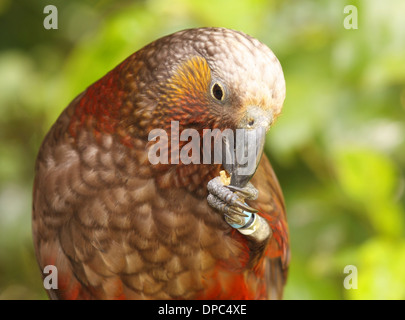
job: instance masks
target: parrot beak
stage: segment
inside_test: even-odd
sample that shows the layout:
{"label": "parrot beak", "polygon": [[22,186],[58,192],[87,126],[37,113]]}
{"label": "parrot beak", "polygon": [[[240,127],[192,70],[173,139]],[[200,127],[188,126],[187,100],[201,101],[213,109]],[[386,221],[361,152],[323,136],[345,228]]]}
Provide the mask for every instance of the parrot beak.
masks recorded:
{"label": "parrot beak", "polygon": [[264,110],[256,106],[247,108],[247,111],[236,131],[233,135],[229,134],[223,135],[222,144],[222,156],[224,169],[230,174],[231,178],[230,185],[242,188],[248,183],[255,173],[261,159],[263,153],[266,134],[273,120],[272,112]]}

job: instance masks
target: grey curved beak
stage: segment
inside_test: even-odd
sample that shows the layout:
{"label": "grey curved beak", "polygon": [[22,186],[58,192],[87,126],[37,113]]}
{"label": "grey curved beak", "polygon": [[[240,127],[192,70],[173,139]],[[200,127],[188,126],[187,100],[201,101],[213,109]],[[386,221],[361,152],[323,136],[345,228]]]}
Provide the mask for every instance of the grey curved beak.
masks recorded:
{"label": "grey curved beak", "polygon": [[232,134],[224,135],[222,140],[223,164],[224,169],[230,174],[231,178],[230,185],[242,188],[246,185],[256,172],[258,166],[263,153],[266,133],[266,127],[260,126],[254,129],[237,129],[235,134],[232,138]]}
{"label": "grey curved beak", "polygon": [[235,132],[231,131],[227,134],[223,135],[222,148],[222,163],[224,168],[231,176],[231,185],[242,188],[248,183],[256,171],[262,156],[265,142],[266,133],[270,127],[273,121],[273,114],[271,110],[265,110],[256,105],[252,105],[247,107],[244,115]]}

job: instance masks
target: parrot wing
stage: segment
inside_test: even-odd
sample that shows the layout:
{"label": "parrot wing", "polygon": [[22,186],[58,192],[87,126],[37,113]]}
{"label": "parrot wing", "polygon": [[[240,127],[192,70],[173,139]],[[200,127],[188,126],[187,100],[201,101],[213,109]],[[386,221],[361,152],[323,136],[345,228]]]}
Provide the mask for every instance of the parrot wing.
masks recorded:
{"label": "parrot wing", "polygon": [[269,299],[281,299],[283,294],[283,289],[286,281],[290,256],[287,221],[284,200],[279,182],[266,155],[263,155],[261,162],[254,176],[251,181],[254,186],[259,190],[259,196],[257,200],[249,203],[249,204],[259,210],[259,214],[266,218],[273,232],[273,234],[265,251],[264,264],[267,295]]}

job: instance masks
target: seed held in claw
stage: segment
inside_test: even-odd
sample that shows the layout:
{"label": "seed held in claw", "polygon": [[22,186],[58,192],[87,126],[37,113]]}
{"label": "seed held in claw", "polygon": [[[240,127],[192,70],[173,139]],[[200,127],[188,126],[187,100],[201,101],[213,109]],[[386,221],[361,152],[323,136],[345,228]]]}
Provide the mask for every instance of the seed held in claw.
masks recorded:
{"label": "seed held in claw", "polygon": [[229,186],[231,179],[231,178],[225,170],[221,170],[220,173],[220,180],[224,186]]}

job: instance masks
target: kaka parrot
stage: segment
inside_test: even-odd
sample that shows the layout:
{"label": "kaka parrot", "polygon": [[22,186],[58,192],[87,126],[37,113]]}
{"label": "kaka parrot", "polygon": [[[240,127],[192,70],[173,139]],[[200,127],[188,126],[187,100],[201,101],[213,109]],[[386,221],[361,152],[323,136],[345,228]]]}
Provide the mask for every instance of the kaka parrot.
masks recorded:
{"label": "kaka parrot", "polygon": [[[265,134],[279,115],[285,98],[285,82],[280,62],[267,46],[244,33],[222,28],[199,28],[181,31],[157,40],[137,51],[75,98],[62,113],[45,137],[38,154],[35,169],[32,224],[35,252],[41,271],[50,264],[57,269],[57,285],[47,290],[49,297],[55,299],[281,299],[286,280],[290,253],[284,200],[280,186],[267,157],[262,153]],[[230,163],[184,163],[175,157],[188,140],[176,142],[170,126],[177,121],[180,131],[193,128],[202,138],[206,129],[233,130],[241,129],[257,133],[253,139],[258,143],[254,152],[257,156],[253,172],[243,175],[237,170],[244,166],[237,161]],[[159,151],[160,156],[169,155],[169,163],[152,163],[149,156],[154,142],[148,137],[153,128],[167,131],[167,147]],[[222,144],[225,151],[238,151],[239,145],[236,139],[233,149],[224,137]]]}

